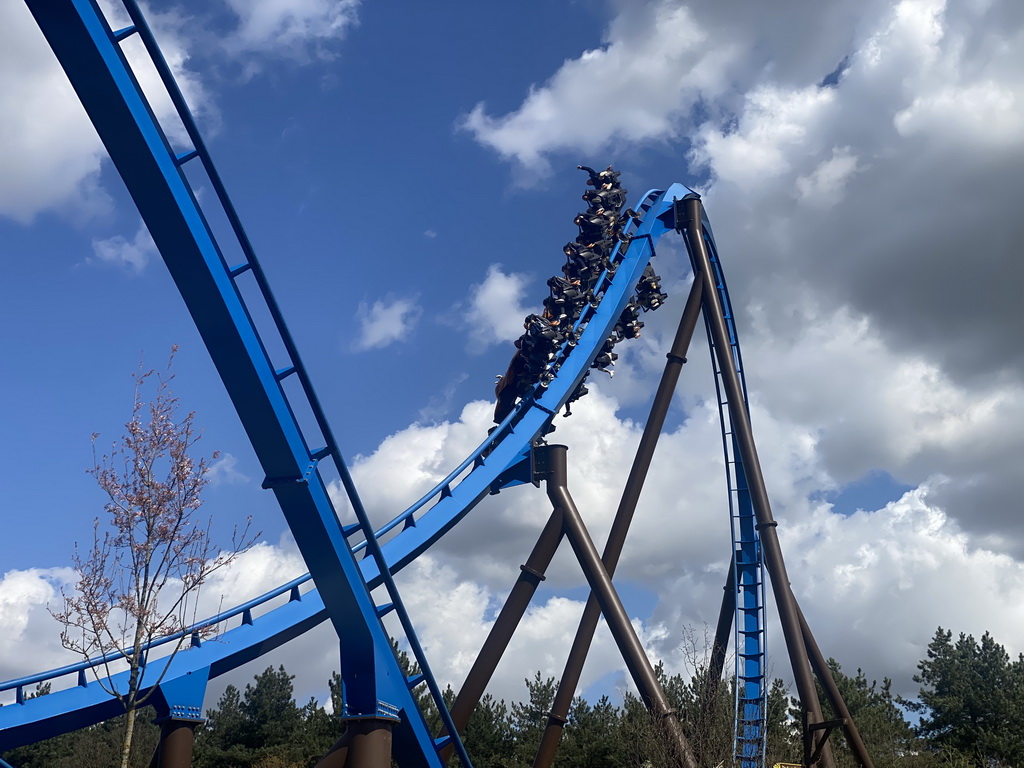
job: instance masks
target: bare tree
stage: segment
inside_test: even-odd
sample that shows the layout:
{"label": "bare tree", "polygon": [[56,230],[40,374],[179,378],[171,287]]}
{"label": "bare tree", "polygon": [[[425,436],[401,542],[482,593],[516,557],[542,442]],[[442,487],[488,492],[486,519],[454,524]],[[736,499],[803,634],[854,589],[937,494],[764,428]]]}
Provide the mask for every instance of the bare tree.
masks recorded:
{"label": "bare tree", "polygon": [[[125,707],[126,721],[120,766],[128,767],[137,710],[144,706],[165,674],[171,659],[182,647],[195,620],[199,592],[212,573],[232,562],[256,541],[249,534],[251,518],[234,531],[231,547],[222,550],[212,541],[209,520],[198,520],[202,491],[209,481],[210,462],[219,456],[215,451],[209,459],[191,455],[202,433],[194,425],[194,411],[179,418],[179,401],[169,387],[174,378],[171,368],[177,347],[172,348],[165,372],[138,370],[134,375],[133,413],[119,442],[100,458],[94,449],[98,434],[93,435],[94,464],[88,471],[110,499],[104,504],[105,517],[95,519],[92,546],[83,556],[76,545],[73,564],[79,578],[72,593],[63,593],[63,610],[51,612],[62,626],[62,644],[90,661],[98,683]],[[147,666],[146,652],[153,640],[176,635],[166,646],[170,652]],[[127,683],[115,683],[115,675],[127,666]],[[147,389],[155,389],[151,401],[144,398]]]}

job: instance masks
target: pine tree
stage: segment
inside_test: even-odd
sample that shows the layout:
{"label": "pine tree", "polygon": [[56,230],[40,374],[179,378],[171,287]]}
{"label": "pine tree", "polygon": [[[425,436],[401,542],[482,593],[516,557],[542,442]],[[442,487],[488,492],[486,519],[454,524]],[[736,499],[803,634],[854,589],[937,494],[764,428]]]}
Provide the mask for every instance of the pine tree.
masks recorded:
{"label": "pine tree", "polygon": [[905,703],[913,710],[922,714],[918,732],[933,750],[963,756],[977,766],[1024,766],[1024,656],[1012,662],[1005,649],[986,632],[979,642],[962,632],[954,643],[951,631],[939,627],[927,650],[927,657],[918,664],[919,673],[913,679],[921,685],[918,701]]}

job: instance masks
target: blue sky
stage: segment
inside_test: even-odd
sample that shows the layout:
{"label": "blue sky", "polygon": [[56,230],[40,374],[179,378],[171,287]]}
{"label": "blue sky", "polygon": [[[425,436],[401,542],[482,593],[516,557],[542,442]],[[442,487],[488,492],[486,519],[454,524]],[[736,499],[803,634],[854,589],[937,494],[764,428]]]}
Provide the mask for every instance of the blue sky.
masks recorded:
{"label": "blue sky", "polygon": [[[460,460],[486,430],[494,376],[504,370],[523,316],[540,305],[547,276],[557,273],[584,185],[576,164],[619,167],[632,198],[679,180],[704,192],[736,303],[759,446],[795,584],[827,653],[913,692],[910,675],[936,625],[992,634],[1012,646],[1024,619],[1024,537],[1014,476],[1023,438],[1019,236],[1024,93],[1019,82],[1021,13],[1013,2],[836,2],[812,10],[792,2],[730,14],[709,2],[310,2],[154,3],[151,14],[373,514],[393,515]],[[64,581],[74,542],[84,540],[103,500],[89,475],[91,433],[114,439],[130,412],[132,370],[160,365],[178,344],[176,392],[205,428],[204,447],[223,452],[206,504],[221,530],[252,513],[266,541],[247,565],[252,579],[224,582],[227,602],[253,595],[299,568],[279,514],[200,339],[133,207],[26,10],[9,3],[0,26],[0,214],[6,439],[0,449],[5,517],[0,613],[21,630],[1,642],[0,678],[59,662],[43,606]],[[727,546],[712,381],[698,340],[665,438],[663,479],[651,482],[623,571],[647,647],[679,667],[684,629],[714,619]],[[667,243],[655,262],[675,300],[648,320],[644,336],[559,431],[579,458],[579,497],[597,532],[608,522],[687,287],[685,255]],[[412,603],[449,589],[462,597],[456,636],[424,612],[425,636],[451,660],[480,636],[540,527],[545,501],[502,493],[416,568]],[[526,633],[546,648],[573,631],[581,579],[563,558],[554,567],[564,586],[543,594]],[[539,660],[525,641],[499,679],[499,693],[511,696],[532,662],[559,668],[557,653]],[[617,665],[605,638],[589,680]],[[331,652],[314,663],[294,651],[294,662],[316,679]],[[440,671],[457,682],[462,661],[445,661]],[[898,654],[880,640],[900,638]]]}

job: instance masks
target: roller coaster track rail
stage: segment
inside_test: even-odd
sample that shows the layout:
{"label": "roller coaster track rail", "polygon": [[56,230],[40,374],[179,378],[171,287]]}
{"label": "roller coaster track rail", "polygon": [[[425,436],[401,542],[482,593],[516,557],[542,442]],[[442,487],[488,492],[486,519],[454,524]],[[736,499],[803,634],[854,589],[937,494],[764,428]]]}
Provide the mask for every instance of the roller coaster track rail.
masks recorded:
{"label": "roller coaster track rail", "polygon": [[[113,30],[94,0],[26,0],[90,117],[135,202],[205,342],[265,472],[263,486],[276,494],[310,573],[190,628],[191,646],[176,654],[157,686],[157,711],[199,719],[207,682],[278,647],[329,619],[342,642],[342,675],[346,682],[346,716],[395,720],[395,758],[404,766],[442,766],[439,751],[453,747],[466,767],[471,764],[458,736],[435,739],[416,705],[412,690],[426,684],[440,712],[448,735],[456,733],[393,577],[460,521],[488,494],[531,482],[529,453],[585,376],[629,300],[661,236],[677,229],[675,202],[693,193],[680,183],[644,194],[611,259],[615,268],[601,276],[595,292],[597,300],[577,320],[578,342],[562,347],[552,382],[536,386],[469,456],[411,506],[374,530],[276,300],[180,89],[136,1],[123,0],[130,24]],[[746,767],[763,763],[764,668],[763,585],[757,536],[744,492],[743,465],[731,444],[727,404],[719,388],[734,535],[738,647],[737,751]],[[94,679],[100,658],[0,683],[0,691],[14,691],[14,703],[0,708],[0,752],[116,716],[119,706]],[[184,146],[158,120],[121,46],[135,35],[141,40],[188,139]],[[397,615],[402,633],[398,641],[409,649],[421,672],[406,680],[393,654],[383,617]],[[714,254],[716,286],[725,307],[731,307],[709,222],[704,218],[703,236]],[[331,479],[343,486],[355,522],[342,524],[328,488]],[[32,699],[30,686],[73,678],[70,686]],[[215,194],[201,206],[189,174],[206,179]],[[738,339],[730,310],[726,316],[735,363],[742,374]],[[177,635],[159,639],[145,650],[153,667],[162,647],[183,637]],[[215,215],[228,222],[228,236],[217,237],[209,221]],[[220,628],[217,642],[201,641],[199,629]],[[241,281],[249,281],[258,306],[244,300]],[[238,262],[228,262],[227,252],[240,254]],[[270,318],[259,330],[254,317]]]}

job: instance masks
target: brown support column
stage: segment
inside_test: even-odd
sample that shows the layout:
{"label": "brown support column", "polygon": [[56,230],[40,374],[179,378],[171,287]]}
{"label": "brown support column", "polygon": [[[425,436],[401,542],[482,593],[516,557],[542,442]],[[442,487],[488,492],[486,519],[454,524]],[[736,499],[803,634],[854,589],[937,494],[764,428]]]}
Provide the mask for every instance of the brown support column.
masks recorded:
{"label": "brown support column", "polygon": [[157,768],[190,768],[191,764],[194,744],[194,734],[196,727],[204,722],[203,720],[188,720],[167,718],[159,721],[161,729],[160,741],[151,764]]}
{"label": "brown support column", "polygon": [[722,676],[736,604],[735,567],[734,560],[730,560],[724,593],[712,648],[704,694],[705,701],[709,700]]}
{"label": "brown support column", "polygon": [[702,229],[703,207],[699,196],[691,194],[676,203],[677,227],[682,231],[695,273],[702,273],[704,284],[704,314],[715,346],[723,384],[727,397],[731,423],[746,477],[763,550],[801,704],[807,715],[807,725],[804,730],[805,753],[819,752],[823,768],[834,768],[834,761],[827,744],[819,734],[823,718],[793,597],[762,473],[724,318],[723,310]]}
{"label": "brown support column", "polygon": [[852,752],[863,768],[874,768],[873,762],[862,739],[854,720],[832,676],[826,660],[820,650],[799,605],[797,605],[804,641],[809,651],[811,663],[817,677],[823,688],[837,718],[842,719],[844,732]]}
{"label": "brown support column", "polygon": [[[692,284],[648,418],[602,556],[604,566],[610,576],[614,574],[662,429],[696,324],[700,316],[703,285],[698,276]],[[592,593],[588,599],[556,693],[541,742],[533,764],[534,768],[550,768],[554,759],[571,704],[601,613],[596,597]]]}
{"label": "brown support column", "polygon": [[[522,618],[558,547],[562,537],[563,517],[561,509],[554,509],[525,564],[520,566],[520,574],[492,627],[450,711],[453,722],[460,733],[464,731],[514,632]],[[440,752],[441,760],[446,763],[454,749],[450,744]],[[440,735],[447,735],[443,727]]]}
{"label": "brown support column", "polygon": [[685,768],[697,768],[697,763],[689,743],[684,734],[676,712],[672,709],[609,577],[577,508],[567,489],[566,455],[567,447],[563,445],[547,445],[534,448],[537,477],[546,481],[547,493],[554,507],[562,510],[566,536],[569,540],[637,688],[647,707],[659,718],[672,747],[676,764]]}
{"label": "brown support column", "polygon": [[346,732],[324,757],[316,764],[316,768],[392,768],[392,730],[396,721],[385,718],[367,718],[361,719],[346,720]]}
{"label": "brown support column", "polygon": [[352,737],[345,768],[391,768],[393,722],[379,719],[349,723],[349,728],[352,732]]}

